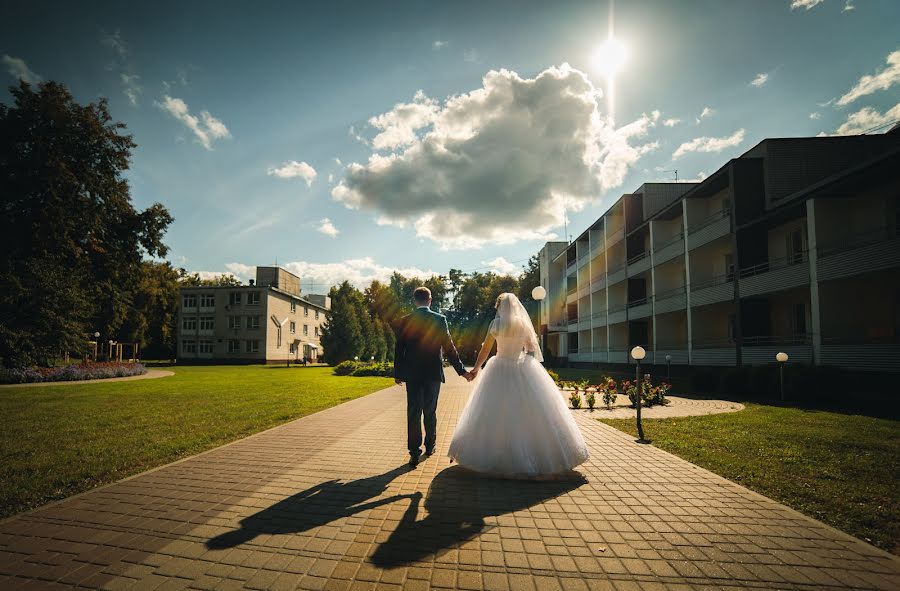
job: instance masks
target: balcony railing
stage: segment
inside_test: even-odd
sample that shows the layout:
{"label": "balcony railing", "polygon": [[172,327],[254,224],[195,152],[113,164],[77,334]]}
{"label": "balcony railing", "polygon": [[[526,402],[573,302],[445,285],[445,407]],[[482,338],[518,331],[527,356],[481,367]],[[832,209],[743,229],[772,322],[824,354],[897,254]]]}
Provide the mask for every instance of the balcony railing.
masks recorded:
{"label": "balcony railing", "polygon": [[601,318],[605,318],[607,315],[607,310],[603,309],[605,310],[600,310],[595,312],[592,314],[592,318],[597,319]]}
{"label": "balcony railing", "polygon": [[862,232],[851,234],[843,235],[835,239],[820,242],[817,248],[819,257],[826,257],[840,252],[874,244],[897,238],[900,234],[900,224],[895,231],[885,227],[878,227]]}
{"label": "balcony railing", "polygon": [[582,322],[588,321],[593,317],[589,314],[582,314],[577,317],[579,323]]}
{"label": "balcony railing", "polygon": [[628,308],[631,308],[646,304],[648,303],[648,298],[644,297],[639,299],[633,300],[628,302],[627,305]]}
{"label": "balcony railing", "polygon": [[684,239],[684,232],[680,232],[673,237],[664,241],[658,243],[654,243],[653,248],[654,252],[658,252]]}
{"label": "balcony railing", "polygon": [[578,348],[577,346],[573,347],[571,345],[568,349],[568,353],[571,354],[577,354],[578,352]]}
{"label": "balcony railing", "polygon": [[689,233],[693,233],[710,225],[724,218],[728,217],[731,213],[731,207],[727,207],[696,223],[689,226],[688,231]]}
{"label": "balcony railing", "polygon": [[627,308],[627,304],[619,304],[621,305],[610,306],[608,309],[609,314],[612,314],[623,311]]}
{"label": "balcony railing", "polygon": [[573,324],[577,324],[578,320],[577,316],[569,316],[566,320],[566,324],[569,325]]}
{"label": "balcony railing", "polygon": [[812,341],[812,335],[808,333],[800,334],[787,336],[765,335],[743,337],[741,341],[742,345],[749,346],[782,345],[809,345]]}
{"label": "balcony railing", "polygon": [[654,294],[655,299],[658,301],[677,296],[685,293],[685,286],[683,285],[676,288],[660,291]]}
{"label": "balcony railing", "polygon": [[730,337],[722,337],[724,338],[694,339],[692,342],[694,347],[700,349],[718,348],[727,347],[733,347],[735,344],[735,340]]}
{"label": "balcony railing", "polygon": [[576,293],[577,291],[577,284],[573,284],[573,285],[567,287],[567,295],[571,295]]}
{"label": "balcony railing", "polygon": [[606,276],[605,272],[600,272],[598,275],[591,280],[591,284],[596,284],[605,280]]}
{"label": "balcony railing", "polygon": [[643,259],[649,256],[650,252],[648,250],[632,257],[627,260],[627,264],[630,265],[634,264]]}
{"label": "balcony railing", "polygon": [[614,274],[624,269],[627,263],[624,262],[617,263],[611,264],[607,273],[609,275]]}
{"label": "balcony railing", "polygon": [[793,253],[785,257],[781,257],[765,261],[740,270],[740,278],[747,278],[774,270],[800,264],[806,261],[808,256],[808,251],[804,250],[799,252]]}
{"label": "balcony railing", "polygon": [[727,283],[733,281],[734,277],[733,271],[725,274],[719,275],[703,280],[691,283],[691,290],[694,291]]}

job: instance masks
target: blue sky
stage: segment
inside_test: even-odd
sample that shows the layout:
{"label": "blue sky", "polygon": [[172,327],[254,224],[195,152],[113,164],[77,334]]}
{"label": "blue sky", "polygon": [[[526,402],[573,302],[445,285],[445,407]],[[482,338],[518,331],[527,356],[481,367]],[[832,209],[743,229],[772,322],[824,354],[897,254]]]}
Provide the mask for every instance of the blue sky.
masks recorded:
{"label": "blue sky", "polygon": [[[61,80],[81,102],[108,96],[113,117],[126,123],[138,144],[128,176],[137,207],[161,200],[176,218],[167,235],[171,262],[195,272],[234,272],[246,279],[252,266],[276,261],[300,274],[308,291],[345,278],[361,283],[399,271],[514,270],[551,236],[563,237],[563,210],[567,211],[569,233],[577,235],[617,197],[647,181],[670,180],[676,168],[681,179],[701,178],[764,138],[854,132],[900,117],[900,2],[871,0],[662,1],[654,2],[570,2],[211,3],[16,3],[6,6],[0,32],[5,80],[2,101],[10,102],[6,88],[19,77]],[[610,81],[597,54],[610,33],[610,14],[615,36],[626,49],[627,60]]]}

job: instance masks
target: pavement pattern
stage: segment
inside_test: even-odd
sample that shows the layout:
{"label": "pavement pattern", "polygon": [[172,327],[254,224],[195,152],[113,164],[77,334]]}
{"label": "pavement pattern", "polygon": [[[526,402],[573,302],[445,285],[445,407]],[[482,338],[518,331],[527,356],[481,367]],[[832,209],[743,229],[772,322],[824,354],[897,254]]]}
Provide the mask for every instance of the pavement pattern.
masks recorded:
{"label": "pavement pattern", "polygon": [[442,392],[439,405],[438,454],[411,470],[405,463],[405,393],[395,386],[213,450],[0,522],[0,589],[242,589],[371,590],[484,589],[497,591],[759,589],[900,589],[900,559],[650,445],[642,445],[584,413],[575,413],[593,457],[564,479],[537,482],[507,481],[477,476],[451,464],[444,455],[470,389],[464,381],[453,376]]}

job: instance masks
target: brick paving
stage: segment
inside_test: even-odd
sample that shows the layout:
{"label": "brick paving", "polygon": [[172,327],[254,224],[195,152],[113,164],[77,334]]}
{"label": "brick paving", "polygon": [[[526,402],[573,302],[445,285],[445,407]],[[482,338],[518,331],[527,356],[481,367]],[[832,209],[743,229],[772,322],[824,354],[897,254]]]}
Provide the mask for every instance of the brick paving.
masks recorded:
{"label": "brick paving", "polygon": [[233,443],[0,523],[0,589],[245,589],[370,590],[485,589],[498,591],[720,589],[900,589],[900,559],[658,449],[642,444],[582,413],[575,413],[593,455],[577,475],[556,481],[518,482],[481,478],[450,465],[444,454],[469,390],[464,381],[453,377],[442,393],[439,408],[438,454],[411,470],[405,467],[405,396],[393,387]]}

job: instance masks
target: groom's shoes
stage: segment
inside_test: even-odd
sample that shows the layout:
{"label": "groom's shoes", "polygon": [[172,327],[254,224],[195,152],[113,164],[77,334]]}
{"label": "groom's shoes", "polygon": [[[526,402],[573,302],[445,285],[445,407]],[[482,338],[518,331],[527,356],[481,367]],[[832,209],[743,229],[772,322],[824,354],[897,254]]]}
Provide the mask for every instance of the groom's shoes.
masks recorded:
{"label": "groom's shoes", "polygon": [[408,463],[410,467],[411,467],[415,468],[419,462],[419,457],[417,456],[410,456],[410,459]]}
{"label": "groom's shoes", "polygon": [[423,454],[427,457],[434,455],[435,449],[433,446],[432,448],[426,449],[425,453]]}

